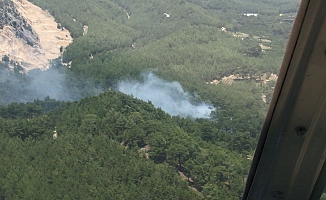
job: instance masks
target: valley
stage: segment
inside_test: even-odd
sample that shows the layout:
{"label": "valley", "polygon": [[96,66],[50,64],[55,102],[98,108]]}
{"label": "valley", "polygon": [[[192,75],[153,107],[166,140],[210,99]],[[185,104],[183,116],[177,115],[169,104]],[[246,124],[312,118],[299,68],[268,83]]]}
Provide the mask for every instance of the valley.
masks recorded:
{"label": "valley", "polygon": [[[257,0],[212,0],[208,1],[186,0],[155,0],[151,1],[109,0],[29,0],[6,0],[0,5],[10,5],[12,9],[2,10],[0,41],[1,56],[0,69],[0,146],[4,153],[0,155],[0,199],[148,199],[241,199],[248,172],[267,110],[292,24],[291,20],[299,5],[299,0]],[[15,25],[9,16],[19,19],[21,26]],[[53,139],[54,129],[57,135]]]}

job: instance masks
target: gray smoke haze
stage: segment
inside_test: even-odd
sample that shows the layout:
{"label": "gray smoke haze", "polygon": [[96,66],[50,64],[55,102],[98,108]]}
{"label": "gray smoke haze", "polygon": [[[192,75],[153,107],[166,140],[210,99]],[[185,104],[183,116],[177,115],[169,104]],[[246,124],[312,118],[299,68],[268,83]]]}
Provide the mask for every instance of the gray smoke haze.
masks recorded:
{"label": "gray smoke haze", "polygon": [[118,82],[118,90],[126,94],[132,95],[137,98],[146,101],[151,101],[154,106],[161,109],[166,112],[173,116],[187,117],[196,118],[210,118],[210,112],[216,109],[211,105],[204,102],[197,104],[191,103],[193,96],[188,92],[184,91],[182,87],[179,82],[168,82],[159,78],[152,73],[142,74],[144,80],[143,82],[126,80]]}
{"label": "gray smoke haze", "polygon": [[58,100],[70,100],[70,95],[67,94],[65,90],[64,84],[65,78],[65,74],[61,74],[58,70],[48,69],[50,70],[42,71],[37,70],[33,71],[30,71],[28,75],[31,81],[26,87],[27,91],[31,94],[29,100],[37,98],[39,99],[48,96],[51,98]]}
{"label": "gray smoke haze", "polygon": [[63,69],[51,68],[45,71],[37,70],[32,70],[28,72],[28,74],[19,73],[15,73],[11,70],[7,69],[0,69],[0,105],[6,105],[12,102],[23,103],[28,102],[32,102],[36,99],[43,99],[48,96],[53,99],[65,101],[71,101],[78,100],[84,97],[97,94],[103,90],[95,86],[94,82],[89,79],[85,78],[78,78],[73,75],[67,70]]}

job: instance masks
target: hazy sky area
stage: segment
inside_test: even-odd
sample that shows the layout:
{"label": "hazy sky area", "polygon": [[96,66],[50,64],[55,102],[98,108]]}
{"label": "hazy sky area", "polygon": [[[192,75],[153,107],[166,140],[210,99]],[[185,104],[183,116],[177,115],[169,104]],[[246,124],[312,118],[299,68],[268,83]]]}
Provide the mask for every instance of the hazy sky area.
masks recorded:
{"label": "hazy sky area", "polygon": [[210,112],[216,109],[212,105],[202,102],[196,105],[193,104],[189,101],[193,98],[189,92],[184,91],[182,87],[179,82],[168,82],[159,78],[152,73],[147,73],[142,75],[144,78],[144,82],[126,80],[118,82],[118,90],[123,93],[132,95],[137,98],[146,101],[151,101],[154,106],[163,110],[171,115],[175,116],[178,115],[182,117],[201,118],[210,118]]}

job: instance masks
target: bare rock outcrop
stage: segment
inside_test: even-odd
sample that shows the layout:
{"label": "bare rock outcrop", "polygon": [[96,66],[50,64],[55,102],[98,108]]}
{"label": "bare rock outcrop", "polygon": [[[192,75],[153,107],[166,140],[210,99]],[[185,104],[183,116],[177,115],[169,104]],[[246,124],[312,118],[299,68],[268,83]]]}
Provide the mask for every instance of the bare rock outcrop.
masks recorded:
{"label": "bare rock outcrop", "polygon": [[4,0],[4,1],[0,3],[0,15],[1,16],[0,21],[0,28],[2,29],[7,26],[11,27],[11,29],[15,34],[15,36],[22,39],[26,41],[28,45],[32,46],[38,43],[39,39],[37,35],[29,23],[27,23],[26,19],[22,17],[22,16],[17,9],[17,8],[13,2],[14,1]]}
{"label": "bare rock outcrop", "polygon": [[54,18],[47,12],[36,6],[26,0],[5,0],[0,2],[0,57],[6,57],[23,67],[25,71],[37,68],[43,70],[47,69],[51,60],[59,57],[62,53],[66,46],[68,46],[72,41],[69,31],[58,25]]}
{"label": "bare rock outcrop", "polygon": [[229,85],[231,85],[235,82],[242,81],[248,81],[253,80],[258,83],[263,83],[265,84],[271,81],[276,81],[278,77],[276,74],[271,73],[269,76],[266,73],[261,76],[255,75],[248,76],[250,75],[245,76],[240,74],[234,75],[232,74],[228,76],[225,76],[220,79],[215,79],[209,82],[205,82],[208,84],[217,84],[221,83]]}

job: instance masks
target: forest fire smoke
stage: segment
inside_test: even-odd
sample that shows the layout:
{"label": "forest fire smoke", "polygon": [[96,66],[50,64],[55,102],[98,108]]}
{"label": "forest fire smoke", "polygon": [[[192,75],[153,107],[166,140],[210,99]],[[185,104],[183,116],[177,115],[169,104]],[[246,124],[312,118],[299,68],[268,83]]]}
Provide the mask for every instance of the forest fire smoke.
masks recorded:
{"label": "forest fire smoke", "polygon": [[195,98],[188,92],[184,91],[182,87],[179,82],[168,82],[159,78],[152,73],[147,73],[142,75],[144,79],[144,82],[126,80],[118,82],[118,90],[123,93],[132,95],[137,98],[141,99],[145,101],[151,101],[155,107],[160,108],[166,112],[173,116],[189,117],[194,118],[210,118],[210,112],[216,109],[211,105],[204,102],[196,103],[190,102]]}
{"label": "forest fire smoke", "polygon": [[3,96],[2,102],[0,102],[0,105],[6,105],[12,102],[23,103],[28,102],[32,102],[36,99],[43,99],[48,96],[53,99],[64,101],[71,101],[78,100],[84,97],[92,95],[96,95],[104,90],[103,89],[95,85],[91,78],[82,81],[86,85],[82,87],[78,84],[81,82],[77,77],[70,73],[68,74],[68,70],[60,70],[55,68],[51,68],[43,71],[42,70],[36,69],[29,71],[28,74],[20,73],[15,73],[10,70],[6,69],[0,69],[0,91]]}

